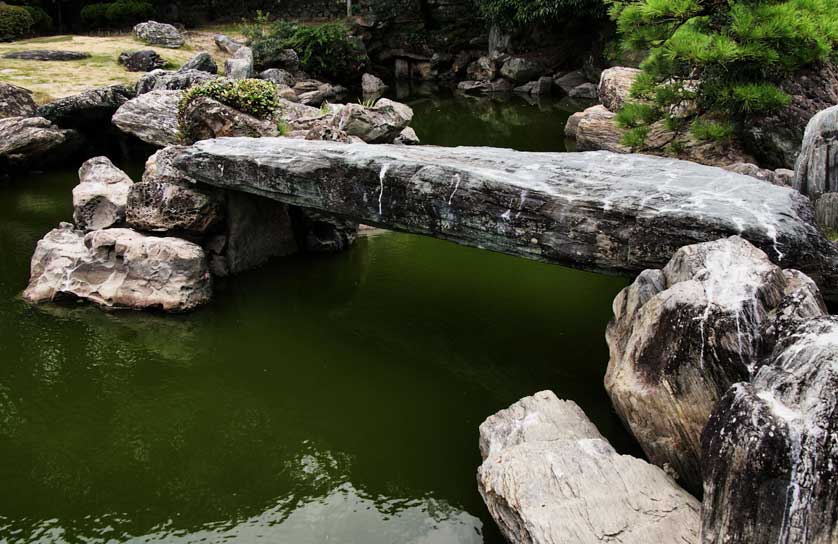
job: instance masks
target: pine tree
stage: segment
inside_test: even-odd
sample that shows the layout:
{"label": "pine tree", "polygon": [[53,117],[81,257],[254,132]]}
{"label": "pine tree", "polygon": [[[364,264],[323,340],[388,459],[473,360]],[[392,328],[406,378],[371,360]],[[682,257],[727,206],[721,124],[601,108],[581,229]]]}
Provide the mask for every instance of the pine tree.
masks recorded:
{"label": "pine tree", "polygon": [[[650,50],[631,93],[640,101],[621,114],[618,120],[624,127],[633,128],[635,141],[650,120],[666,118],[672,126],[689,124],[695,137],[710,139],[724,138],[732,133],[730,122],[743,119],[747,114],[767,112],[788,105],[791,98],[776,85],[802,67],[833,58],[838,42],[838,0],[614,0],[609,14],[616,20],[625,50]],[[689,104],[689,116],[673,114],[684,111],[685,104]]]}

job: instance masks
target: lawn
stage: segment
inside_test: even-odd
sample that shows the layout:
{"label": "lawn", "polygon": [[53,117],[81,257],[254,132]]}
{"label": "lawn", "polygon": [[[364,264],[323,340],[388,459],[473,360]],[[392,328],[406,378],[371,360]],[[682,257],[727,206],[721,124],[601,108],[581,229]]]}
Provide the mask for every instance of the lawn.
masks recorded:
{"label": "lawn", "polygon": [[178,50],[147,46],[128,33],[105,36],[66,35],[32,39],[0,44],[0,55],[9,52],[36,49],[55,49],[90,53],[91,57],[83,60],[62,62],[0,59],[0,80],[29,89],[33,92],[36,101],[43,103],[59,98],[76,94],[88,89],[117,84],[134,84],[143,74],[128,72],[116,62],[119,55],[123,51],[150,49],[157,51],[169,64],[171,68],[179,67],[197,52],[208,50],[223,71],[223,62],[229,57],[215,46],[212,39],[215,33],[222,31],[238,39],[230,27],[211,27],[188,32],[186,45]]}

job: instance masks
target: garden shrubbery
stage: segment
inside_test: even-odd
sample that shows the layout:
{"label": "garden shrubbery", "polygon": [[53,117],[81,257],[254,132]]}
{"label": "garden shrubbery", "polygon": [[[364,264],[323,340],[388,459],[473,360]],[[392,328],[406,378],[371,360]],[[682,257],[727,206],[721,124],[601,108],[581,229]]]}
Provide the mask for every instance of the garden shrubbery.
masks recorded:
{"label": "garden shrubbery", "polygon": [[362,53],[346,26],[341,23],[330,23],[315,25],[300,24],[284,21],[269,23],[261,16],[255,22],[244,27],[243,32],[250,41],[254,54],[256,65],[262,68],[270,67],[271,59],[279,57],[284,49],[293,49],[299,56],[302,69],[314,77],[321,78],[331,81],[349,81],[355,79],[366,63],[366,55]]}
{"label": "garden shrubbery", "polygon": [[27,5],[22,7],[24,7],[33,19],[32,31],[38,34],[47,34],[51,32],[53,28],[53,22],[52,18],[43,8],[36,6],[31,6]]}
{"label": "garden shrubbery", "polygon": [[0,3],[0,42],[17,40],[25,36],[31,32],[34,24],[34,20],[28,11],[24,7],[8,5]]}
{"label": "garden shrubbery", "polygon": [[672,129],[688,128],[695,138],[710,140],[726,139],[734,132],[731,124],[749,114],[770,112],[789,104],[791,98],[778,87],[779,82],[793,77],[796,70],[833,57],[838,40],[838,0],[741,1],[693,0],[618,0],[612,3],[611,14],[616,21],[626,49],[650,51],[632,90],[632,96],[654,107],[654,114],[629,104],[618,120],[635,133],[628,138],[634,143],[643,132],[644,126],[665,118]]}
{"label": "garden shrubbery", "polygon": [[508,29],[526,26],[535,23],[549,23],[564,19],[579,19],[590,16],[598,17],[606,14],[605,3],[601,0],[477,0],[481,15],[490,23]]}
{"label": "garden shrubbery", "polygon": [[91,4],[84,7],[80,14],[81,20],[85,27],[92,29],[101,28],[128,28],[137,23],[145,21],[153,17],[155,10],[151,3],[138,0],[120,0],[116,2]]}
{"label": "garden shrubbery", "polygon": [[186,118],[186,112],[190,103],[198,97],[208,97],[249,115],[266,120],[274,120],[279,110],[280,105],[276,86],[272,82],[255,79],[234,80],[224,79],[217,79],[193,87],[183,92],[178,107],[178,119],[182,132],[187,125]]}

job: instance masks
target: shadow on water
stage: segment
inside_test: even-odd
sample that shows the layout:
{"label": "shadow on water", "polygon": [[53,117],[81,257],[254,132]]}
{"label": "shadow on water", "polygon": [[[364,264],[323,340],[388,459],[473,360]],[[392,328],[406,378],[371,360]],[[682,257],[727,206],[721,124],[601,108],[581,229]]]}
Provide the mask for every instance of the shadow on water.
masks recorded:
{"label": "shadow on water", "polygon": [[[180,316],[103,312],[88,306],[32,308],[16,298],[28,277],[28,261],[37,240],[59,221],[71,218],[70,192],[76,181],[75,171],[67,171],[15,181],[0,188],[0,490],[0,542],[244,542],[461,543],[502,541],[476,490],[478,424],[489,415],[522,397],[546,388],[578,402],[620,451],[633,451],[633,445],[613,414],[601,383],[609,354],[603,338],[612,299],[626,281],[503,256],[422,237],[391,233],[362,237],[352,250],[338,255],[289,257],[218,285],[215,302],[196,313]],[[447,144],[451,126],[473,118],[472,137],[458,143],[488,145],[493,142],[478,126],[496,126],[493,116],[507,116],[512,136],[563,124],[560,109],[541,125],[529,123],[530,110],[497,103],[456,105],[437,98],[417,105],[417,130],[434,143]]]}

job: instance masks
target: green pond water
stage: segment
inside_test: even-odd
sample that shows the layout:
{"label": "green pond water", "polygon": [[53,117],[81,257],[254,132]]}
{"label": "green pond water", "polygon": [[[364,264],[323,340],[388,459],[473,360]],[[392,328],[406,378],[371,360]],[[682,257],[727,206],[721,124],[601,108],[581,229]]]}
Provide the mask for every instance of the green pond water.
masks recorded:
{"label": "green pond water", "polygon": [[[601,383],[609,355],[603,338],[612,299],[627,280],[546,265],[421,237],[386,232],[361,238],[351,251],[329,256],[295,256],[219,284],[213,304],[192,314],[177,316],[102,312],[86,305],[30,307],[16,298],[27,282],[29,260],[37,240],[57,223],[71,218],[71,190],[77,181],[75,168],[18,179],[0,186],[0,543],[92,542],[453,543],[503,542],[477,492],[478,425],[488,416],[526,395],[548,388],[578,403],[621,452],[635,451],[610,406]],[[416,103],[416,130],[426,143],[492,145],[542,150],[563,150],[561,128],[568,113],[559,105],[426,99]]]}

